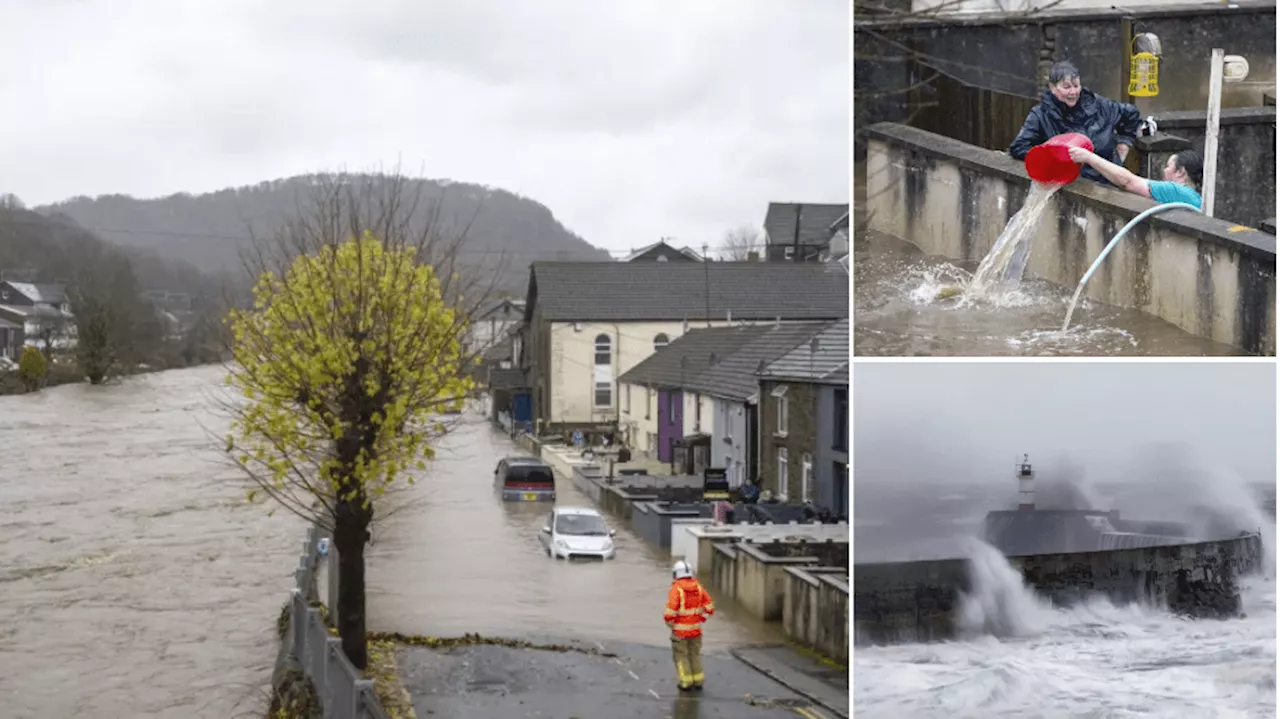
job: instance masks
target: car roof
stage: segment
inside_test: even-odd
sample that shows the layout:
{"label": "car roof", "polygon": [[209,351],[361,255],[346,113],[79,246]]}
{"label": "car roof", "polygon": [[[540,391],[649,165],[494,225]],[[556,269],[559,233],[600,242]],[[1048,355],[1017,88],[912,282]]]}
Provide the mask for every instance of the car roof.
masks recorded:
{"label": "car roof", "polygon": [[556,514],[577,515],[589,515],[602,516],[598,510],[592,508],[578,507],[557,507],[553,510]]}
{"label": "car roof", "polygon": [[518,463],[527,464],[546,464],[541,459],[529,456],[510,456],[504,457],[503,461],[505,461],[510,464]]}

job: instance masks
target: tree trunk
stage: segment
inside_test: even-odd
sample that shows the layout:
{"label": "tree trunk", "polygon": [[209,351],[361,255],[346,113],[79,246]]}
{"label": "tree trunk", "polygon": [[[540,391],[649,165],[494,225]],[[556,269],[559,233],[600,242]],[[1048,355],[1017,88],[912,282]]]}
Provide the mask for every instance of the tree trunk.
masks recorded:
{"label": "tree trunk", "polygon": [[370,513],[357,502],[340,501],[335,508],[334,542],[339,556],[338,594],[335,615],[335,625],[341,638],[344,653],[357,669],[364,670],[367,665],[365,568],[364,552]]}

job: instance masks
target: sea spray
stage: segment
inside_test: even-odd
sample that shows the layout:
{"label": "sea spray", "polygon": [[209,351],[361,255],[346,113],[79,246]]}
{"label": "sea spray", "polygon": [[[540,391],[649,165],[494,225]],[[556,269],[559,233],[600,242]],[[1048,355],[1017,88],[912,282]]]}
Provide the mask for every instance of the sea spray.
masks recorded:
{"label": "sea spray", "polygon": [[1053,196],[1061,186],[1033,182],[1022,208],[1012,217],[975,273],[966,293],[970,297],[977,297],[1005,292],[1014,289],[1021,281],[1030,253],[1032,241],[1041,224],[1041,220]]}
{"label": "sea spray", "polygon": [[962,634],[986,633],[1000,637],[1030,636],[1042,631],[1049,623],[1052,611],[1051,605],[1027,586],[1019,570],[1013,567],[999,550],[977,539],[972,539],[968,552],[970,583],[969,592],[961,593],[957,622],[957,626]]}

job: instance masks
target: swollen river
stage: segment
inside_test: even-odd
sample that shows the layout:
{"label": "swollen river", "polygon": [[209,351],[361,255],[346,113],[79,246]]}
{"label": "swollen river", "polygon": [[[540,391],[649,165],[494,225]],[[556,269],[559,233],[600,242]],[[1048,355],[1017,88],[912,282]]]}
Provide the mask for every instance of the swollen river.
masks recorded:
{"label": "swollen river", "polygon": [[[275,621],[292,585],[305,524],[284,511],[268,518],[266,507],[244,507],[240,475],[222,465],[217,438],[226,422],[217,409],[224,369],[216,366],[138,376],[109,387],[65,386],[19,397],[0,397],[0,616],[0,717],[18,719],[125,717],[220,718],[261,715],[277,647]],[[536,533],[549,506],[504,506],[490,491],[497,458],[518,450],[477,419],[455,434],[416,488],[395,498],[399,513],[385,512],[369,552],[370,628],[422,634],[459,635],[465,632],[665,643],[661,609],[669,582],[668,559],[619,526],[619,559],[602,565],[556,563],[538,551]],[[708,628],[708,648],[778,639],[776,633],[739,617],[728,607]],[[561,481],[560,504],[591,504]]]}

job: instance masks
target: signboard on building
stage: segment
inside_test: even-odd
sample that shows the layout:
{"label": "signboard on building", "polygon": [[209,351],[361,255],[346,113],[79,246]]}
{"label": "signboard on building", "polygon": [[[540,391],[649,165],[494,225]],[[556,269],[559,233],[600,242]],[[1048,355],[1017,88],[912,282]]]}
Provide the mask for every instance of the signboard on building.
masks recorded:
{"label": "signboard on building", "polygon": [[703,497],[704,501],[729,500],[729,483],[726,468],[707,468],[703,470],[704,480]]}

